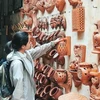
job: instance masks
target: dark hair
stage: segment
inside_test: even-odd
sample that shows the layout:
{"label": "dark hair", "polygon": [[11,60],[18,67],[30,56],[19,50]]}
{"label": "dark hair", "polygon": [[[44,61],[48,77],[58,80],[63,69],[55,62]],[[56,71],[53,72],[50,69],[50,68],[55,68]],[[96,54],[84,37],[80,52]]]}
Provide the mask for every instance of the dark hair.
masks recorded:
{"label": "dark hair", "polygon": [[17,51],[21,49],[20,48],[23,46],[21,45],[26,45],[28,41],[28,33],[26,32],[19,31],[15,33],[12,39],[12,48]]}
{"label": "dark hair", "polygon": [[12,41],[8,41],[5,45],[4,50],[6,54],[9,54],[12,50]]}

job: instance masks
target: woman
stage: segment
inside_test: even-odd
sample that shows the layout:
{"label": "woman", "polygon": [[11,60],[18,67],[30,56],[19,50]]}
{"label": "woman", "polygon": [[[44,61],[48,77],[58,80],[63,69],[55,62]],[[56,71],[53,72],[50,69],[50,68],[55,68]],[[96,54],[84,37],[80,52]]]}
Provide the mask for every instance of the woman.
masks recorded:
{"label": "woman", "polygon": [[[13,60],[10,67],[10,76],[12,85],[15,87],[14,92],[13,92],[11,100],[35,100],[35,84],[33,79],[34,71],[34,64],[33,60],[34,60],[45,54],[45,53],[57,44],[60,40],[58,39],[54,41],[52,41],[49,43],[39,46],[35,48],[31,48],[30,36],[27,32],[23,32],[19,31],[20,32],[15,32],[17,33],[13,36],[12,41],[12,47],[14,51],[9,54],[8,53],[7,60]],[[20,61],[21,59],[23,62],[23,63]]]}

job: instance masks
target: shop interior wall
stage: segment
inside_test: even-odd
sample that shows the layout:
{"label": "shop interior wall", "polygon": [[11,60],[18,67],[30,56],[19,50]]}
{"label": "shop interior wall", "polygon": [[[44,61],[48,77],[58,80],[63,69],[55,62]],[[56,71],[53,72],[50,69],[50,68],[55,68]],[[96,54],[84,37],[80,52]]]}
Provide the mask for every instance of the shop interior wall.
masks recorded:
{"label": "shop interior wall", "polygon": [[[93,47],[93,41],[92,36],[93,38],[93,33],[96,29],[96,26],[93,24],[96,23],[99,19],[100,21],[100,0],[81,0],[83,3],[83,7],[85,7],[85,31],[81,33],[73,32],[72,29],[72,11],[73,7],[69,4],[68,0],[66,0],[66,6],[64,10],[65,11],[64,15],[66,18],[67,24],[67,28],[65,32],[66,36],[71,36],[71,55],[69,56],[65,56],[66,61],[65,64],[65,69],[68,69],[69,67],[70,62],[74,60],[75,56],[74,58],[74,50],[73,52],[74,45],[78,44],[79,45],[85,45],[86,47],[86,57],[85,62],[92,64],[96,63],[98,66],[99,68],[99,55],[95,54],[92,53]],[[72,86],[72,90],[73,92],[77,92],[83,95],[84,95],[89,98],[90,93],[89,88],[90,87],[82,84],[82,86],[78,88],[75,87],[73,82]],[[51,14],[48,14],[45,10],[45,12],[43,15],[40,11],[38,14],[38,18],[47,17],[48,19],[49,20],[52,16],[53,15],[59,14],[59,12],[56,8],[56,6],[54,10]],[[51,32],[55,30],[49,29],[49,32]]]}

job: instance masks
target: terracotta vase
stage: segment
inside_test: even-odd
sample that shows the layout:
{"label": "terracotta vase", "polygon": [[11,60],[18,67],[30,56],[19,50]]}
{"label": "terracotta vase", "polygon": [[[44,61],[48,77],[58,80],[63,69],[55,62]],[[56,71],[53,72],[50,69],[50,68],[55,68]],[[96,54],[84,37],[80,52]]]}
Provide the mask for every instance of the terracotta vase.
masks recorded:
{"label": "terracotta vase", "polygon": [[56,87],[55,87],[51,89],[49,93],[50,96],[54,99],[58,99],[59,96],[63,94],[62,90],[60,88]]}

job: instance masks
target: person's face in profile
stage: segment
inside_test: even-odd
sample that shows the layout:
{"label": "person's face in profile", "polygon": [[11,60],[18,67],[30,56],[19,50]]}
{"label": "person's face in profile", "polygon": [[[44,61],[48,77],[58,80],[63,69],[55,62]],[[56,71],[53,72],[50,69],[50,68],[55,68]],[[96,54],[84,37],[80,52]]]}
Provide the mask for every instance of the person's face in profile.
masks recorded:
{"label": "person's face in profile", "polygon": [[31,47],[30,35],[28,35],[28,41],[25,47],[25,50],[29,50]]}

